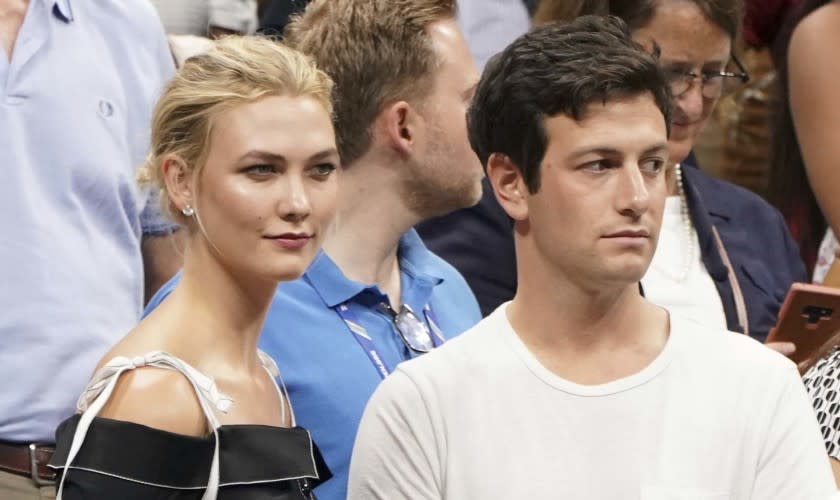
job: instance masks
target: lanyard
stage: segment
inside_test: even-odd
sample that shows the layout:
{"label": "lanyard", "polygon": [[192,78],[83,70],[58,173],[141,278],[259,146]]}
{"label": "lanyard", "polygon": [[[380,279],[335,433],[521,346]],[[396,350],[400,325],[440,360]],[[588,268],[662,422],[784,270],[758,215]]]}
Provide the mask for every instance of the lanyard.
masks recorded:
{"label": "lanyard", "polygon": [[[346,325],[380,375],[382,379],[388,376],[392,371],[392,369],[381,356],[375,346],[372,339],[367,330],[360,322],[356,313],[350,308],[350,304],[346,302],[334,308]],[[422,310],[429,327],[431,340],[436,349],[445,342],[445,337],[435,321],[433,313],[429,304],[427,303]]]}
{"label": "lanyard", "polygon": [[712,226],[712,230],[715,241],[722,259],[727,269],[736,309],[736,313],[739,323],[742,328],[745,335],[749,336],[750,333],[749,324],[745,300],[736,274],[729,258],[728,254],[716,227]]}

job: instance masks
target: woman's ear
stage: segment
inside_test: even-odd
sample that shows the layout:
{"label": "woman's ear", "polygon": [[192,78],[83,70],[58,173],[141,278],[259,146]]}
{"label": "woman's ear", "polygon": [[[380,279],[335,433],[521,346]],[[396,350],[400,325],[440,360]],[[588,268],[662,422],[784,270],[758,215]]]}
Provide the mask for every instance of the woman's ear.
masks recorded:
{"label": "woman's ear", "polygon": [[508,215],[516,221],[521,221],[527,219],[528,215],[527,193],[528,189],[520,170],[507,155],[493,152],[488,159],[486,170],[488,179],[493,188],[497,200]]}
{"label": "woman's ear", "polygon": [[161,166],[162,171],[167,193],[174,211],[182,213],[187,216],[191,215],[190,210],[194,213],[195,207],[195,203],[193,197],[193,178],[192,171],[188,169],[184,161],[176,155],[169,155],[163,158]]}

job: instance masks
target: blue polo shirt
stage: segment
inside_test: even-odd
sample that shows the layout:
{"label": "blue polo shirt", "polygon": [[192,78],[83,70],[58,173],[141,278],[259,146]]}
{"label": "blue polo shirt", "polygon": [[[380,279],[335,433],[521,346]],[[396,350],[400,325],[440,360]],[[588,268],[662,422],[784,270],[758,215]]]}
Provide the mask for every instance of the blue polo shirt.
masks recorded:
{"label": "blue polo shirt", "polygon": [[[320,500],[342,500],[346,499],[350,457],[357,430],[365,405],[381,380],[381,375],[334,308],[346,302],[367,332],[384,362],[391,367],[415,356],[405,345],[394,327],[390,316],[378,306],[387,299],[378,288],[348,279],[327,254],[320,252],[302,278],[280,285],[269,312],[259,346],[277,361],[289,392],[297,423],[311,432],[334,476],[315,490]],[[447,338],[455,337],[481,320],[477,302],[462,276],[450,265],[429,251],[412,228],[402,237],[398,249],[401,274],[402,300],[418,313],[428,304],[440,329]],[[153,299],[149,307],[155,307],[176,285],[172,279]]]}
{"label": "blue polo shirt", "polygon": [[159,92],[175,69],[161,24],[151,5],[144,0],[30,0],[11,58],[0,49],[0,229],[0,379],[0,440],[22,442],[53,441],[56,425],[75,411],[75,403],[101,356],[136,324],[142,311],[143,263],[140,247],[143,234],[162,232],[170,225],[159,218],[156,204],[136,186],[136,170],[147,150],[152,109]]}

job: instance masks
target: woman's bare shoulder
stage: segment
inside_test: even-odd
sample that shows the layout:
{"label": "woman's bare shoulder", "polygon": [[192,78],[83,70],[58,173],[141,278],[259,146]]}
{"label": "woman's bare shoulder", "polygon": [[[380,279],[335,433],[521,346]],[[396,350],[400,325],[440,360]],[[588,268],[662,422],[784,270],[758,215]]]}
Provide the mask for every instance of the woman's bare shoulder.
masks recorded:
{"label": "woman's bare shoulder", "polygon": [[[116,384],[114,390],[99,416],[136,423],[175,433],[198,436],[207,434],[209,428],[192,384],[186,376],[175,370],[150,366],[144,366],[123,372]],[[108,363],[118,357],[133,358],[157,351],[167,351],[166,335],[162,334],[160,323],[147,319],[142,321],[108,352],[102,359],[96,368],[97,372]]]}
{"label": "woman's bare shoulder", "polygon": [[[836,44],[831,42],[840,41],[840,29],[837,28],[840,23],[840,1],[833,1],[817,9],[806,16],[797,24],[791,36],[790,47],[790,56],[800,55],[808,55],[813,56],[814,52],[834,57]],[[809,52],[806,54],[801,54],[801,52]]]}
{"label": "woman's bare shoulder", "polygon": [[108,401],[100,412],[99,416],[117,420],[127,421],[174,433],[193,436],[202,436],[208,434],[209,426],[191,382],[180,372],[170,369],[147,366],[128,370],[121,375]]}

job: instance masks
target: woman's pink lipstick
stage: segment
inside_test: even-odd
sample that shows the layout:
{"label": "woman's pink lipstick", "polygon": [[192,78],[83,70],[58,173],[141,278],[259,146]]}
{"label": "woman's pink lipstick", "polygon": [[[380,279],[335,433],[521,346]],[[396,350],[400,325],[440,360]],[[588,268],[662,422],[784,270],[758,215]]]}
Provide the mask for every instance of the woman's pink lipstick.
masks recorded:
{"label": "woman's pink lipstick", "polygon": [[284,233],[276,236],[268,236],[265,238],[272,240],[279,246],[285,249],[292,250],[298,250],[307,245],[314,235],[306,233]]}

